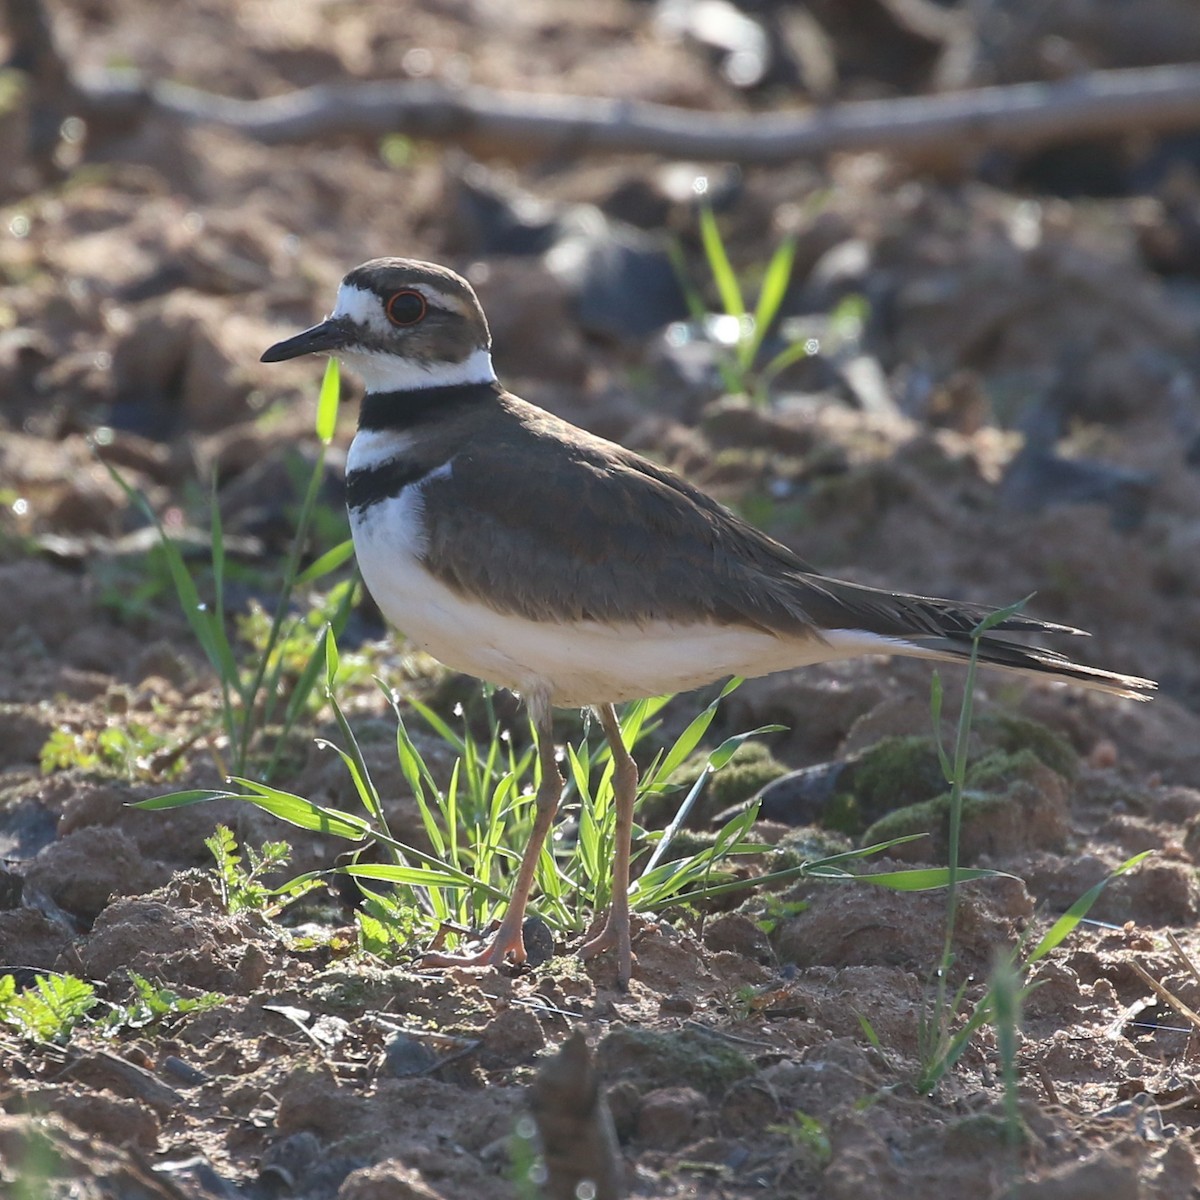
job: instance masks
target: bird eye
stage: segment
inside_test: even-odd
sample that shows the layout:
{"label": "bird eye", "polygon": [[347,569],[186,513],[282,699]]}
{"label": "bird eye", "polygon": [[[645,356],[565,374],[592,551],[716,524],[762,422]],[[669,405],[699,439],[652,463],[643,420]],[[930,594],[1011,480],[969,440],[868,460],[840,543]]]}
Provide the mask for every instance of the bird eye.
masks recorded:
{"label": "bird eye", "polygon": [[419,291],[408,289],[394,293],[387,301],[385,308],[386,314],[391,323],[397,326],[412,326],[424,319],[427,311],[427,301]]}

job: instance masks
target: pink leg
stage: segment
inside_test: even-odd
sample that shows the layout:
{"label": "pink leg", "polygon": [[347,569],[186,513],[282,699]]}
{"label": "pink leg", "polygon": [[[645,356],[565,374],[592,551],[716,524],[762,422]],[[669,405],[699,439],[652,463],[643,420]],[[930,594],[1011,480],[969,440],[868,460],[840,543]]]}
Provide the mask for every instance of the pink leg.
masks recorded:
{"label": "pink leg", "polygon": [[547,703],[532,703],[541,769],[541,780],[536,799],[536,817],[534,827],[522,859],[517,880],[501,925],[488,945],[478,953],[461,955],[428,952],[420,964],[427,967],[466,966],[499,966],[508,960],[520,965],[526,958],[522,928],[540,854],[556,814],[564,783],[556,762],[550,707]]}
{"label": "pink leg", "polygon": [[617,716],[611,703],[595,708],[603,728],[614,759],[614,798],[616,813],[615,855],[613,864],[611,905],[604,925],[600,932],[581,947],[580,954],[585,960],[609,949],[616,949],[619,985],[624,989],[631,979],[632,959],[628,898],[633,817],[638,781],[637,766],[624,745]]}

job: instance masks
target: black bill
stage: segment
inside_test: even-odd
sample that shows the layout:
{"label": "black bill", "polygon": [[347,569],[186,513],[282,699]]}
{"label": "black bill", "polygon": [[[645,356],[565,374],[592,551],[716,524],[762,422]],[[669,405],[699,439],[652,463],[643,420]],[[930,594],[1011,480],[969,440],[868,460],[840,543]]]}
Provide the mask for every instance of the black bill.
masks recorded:
{"label": "black bill", "polygon": [[346,346],[349,331],[342,319],[330,318],[292,337],[274,344],[262,354],[260,362],[280,362],[309,354],[335,351]]}

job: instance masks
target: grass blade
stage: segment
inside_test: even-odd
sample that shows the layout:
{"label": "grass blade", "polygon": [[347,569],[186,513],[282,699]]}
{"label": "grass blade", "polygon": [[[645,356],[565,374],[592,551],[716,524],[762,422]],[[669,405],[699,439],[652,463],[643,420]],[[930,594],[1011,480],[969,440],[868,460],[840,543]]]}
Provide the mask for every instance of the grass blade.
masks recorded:
{"label": "grass blade", "polygon": [[[928,891],[948,887],[950,880],[949,868],[915,868],[907,870],[874,873],[850,874],[845,875],[860,883],[868,883],[898,891]],[[956,881],[960,883],[970,881],[998,878],[1018,878],[1010,873],[992,869],[974,868],[959,868],[956,874]]]}
{"label": "grass blade", "polygon": [[321,555],[296,577],[295,586],[302,587],[309,585],[335,570],[353,557],[354,552],[353,539],[347,539]]}
{"label": "grass blade", "polygon": [[401,865],[361,863],[334,868],[334,873],[346,875],[357,878],[379,880],[401,885],[442,889],[467,890],[476,886],[475,881],[467,877],[456,876],[433,868],[414,867]]}
{"label": "grass blade", "polygon": [[725,314],[740,317],[747,312],[738,280],[724,246],[713,210],[709,205],[703,205],[699,213],[699,221],[702,244]]}
{"label": "grass blade", "polygon": [[244,800],[297,827],[357,841],[374,833],[369,822],[363,819],[341,811],[324,807],[304,798],[246,778],[235,777],[230,780],[247,790],[241,794],[230,797]]}
{"label": "grass blade", "polygon": [[1061,943],[1081,922],[1108,884],[1121,875],[1135,868],[1155,852],[1149,849],[1128,859],[1086,892],[1056,921],[1031,952],[1025,963],[1026,968],[1042,958]]}
{"label": "grass blade", "polygon": [[215,800],[236,798],[235,794],[225,790],[201,789],[195,789],[171,793],[138,801],[129,802],[127,806],[149,811],[160,811],[183,807]]}
{"label": "grass blade", "polygon": [[790,281],[796,249],[795,237],[788,237],[778,246],[769,263],[763,280],[755,310],[753,330],[740,346],[740,357],[743,370],[752,367],[767,333],[783,301]]}
{"label": "grass blade", "polygon": [[453,748],[458,755],[462,756],[467,753],[467,744],[464,738],[455,732],[442,717],[421,701],[411,697],[409,704],[426,722],[434,732]]}
{"label": "grass blade", "polygon": [[316,422],[317,437],[327,446],[332,440],[336,429],[340,395],[339,361],[332,356],[327,361],[318,399]]}
{"label": "grass blade", "polygon": [[640,790],[645,793],[655,793],[664,790],[670,777],[692,754],[703,738],[715,717],[720,702],[744,682],[740,677],[734,677],[722,689],[718,696],[696,716],[679,736],[666,754],[647,775]]}
{"label": "grass blade", "polygon": [[767,734],[786,731],[787,727],[780,724],[769,724],[758,728],[731,736],[713,751],[709,757],[709,761],[714,771],[718,771],[725,767],[739,748],[750,738]]}
{"label": "grass blade", "polygon": [[783,301],[790,281],[796,249],[795,237],[788,237],[778,247],[772,257],[764,277],[755,312],[755,322],[764,331],[775,318]]}
{"label": "grass blade", "polygon": [[791,343],[772,357],[766,365],[759,370],[758,375],[759,386],[765,388],[779,374],[794,363],[811,356],[814,351],[808,338]]}

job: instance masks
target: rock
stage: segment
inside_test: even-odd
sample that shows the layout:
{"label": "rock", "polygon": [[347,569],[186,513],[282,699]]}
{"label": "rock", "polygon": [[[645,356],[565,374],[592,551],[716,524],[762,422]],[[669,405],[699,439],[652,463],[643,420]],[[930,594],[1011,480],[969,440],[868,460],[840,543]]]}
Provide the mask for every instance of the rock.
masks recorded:
{"label": "rock", "polygon": [[711,1120],[706,1099],[703,1094],[691,1087],[667,1087],[654,1090],[643,1096],[637,1119],[636,1135],[639,1142],[659,1150],[676,1150],[688,1144],[706,1132]]}
{"label": "rock", "polygon": [[161,863],[145,857],[132,840],[119,830],[109,827],[92,827],[61,838],[38,854],[26,872],[27,883],[41,889],[64,909],[90,923],[99,915],[113,896],[134,894],[149,891],[164,884],[170,876],[170,870]]}
{"label": "rock", "polygon": [[181,290],[134,306],[129,329],[113,350],[112,368],[115,390],[111,419],[114,426],[153,437],[164,437],[179,429],[214,430],[249,414],[248,400],[254,384],[245,365],[255,362],[269,337],[257,323],[234,312],[220,300]]}

